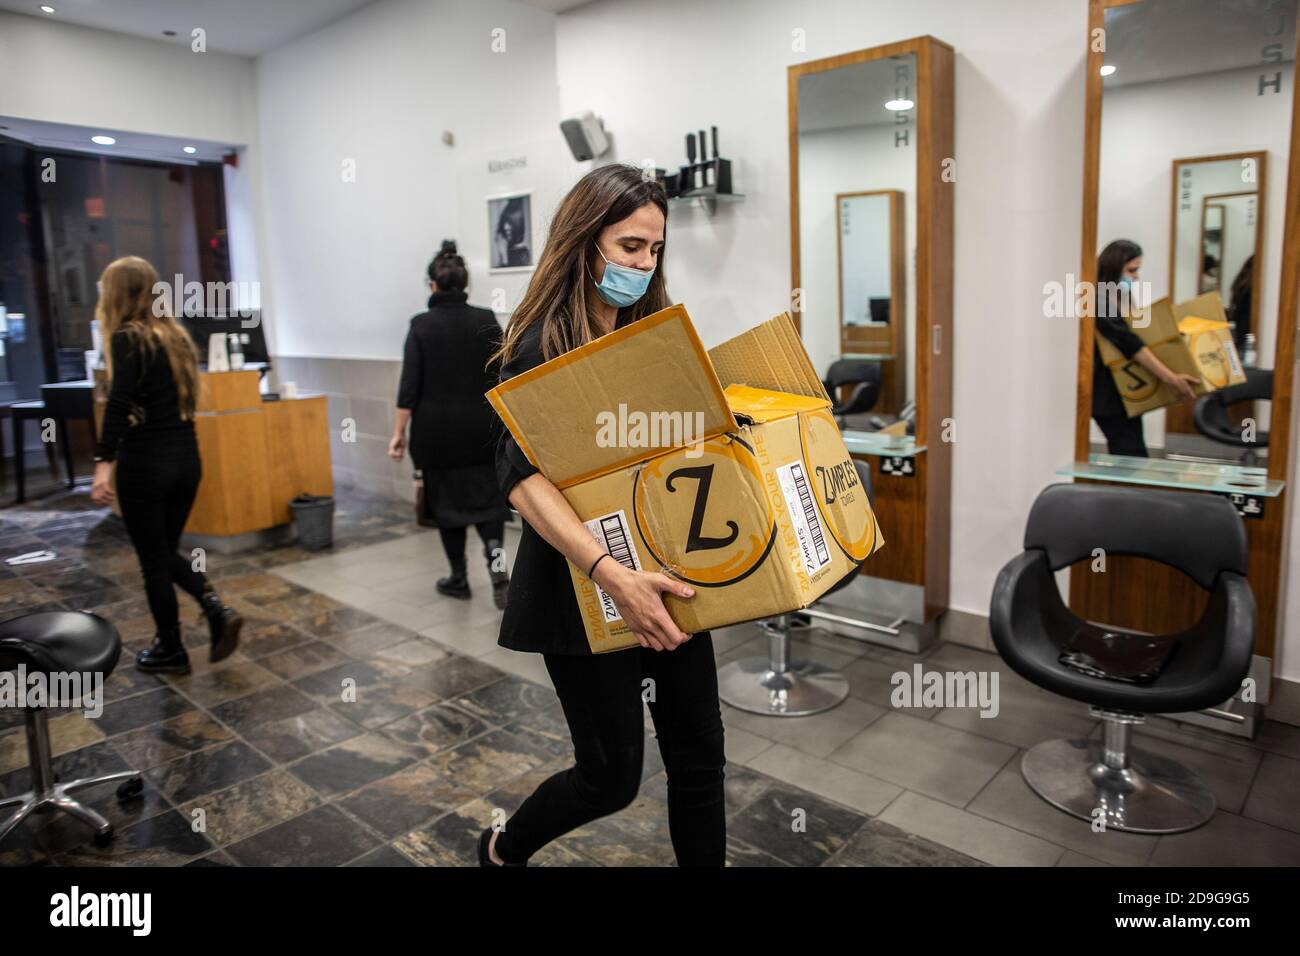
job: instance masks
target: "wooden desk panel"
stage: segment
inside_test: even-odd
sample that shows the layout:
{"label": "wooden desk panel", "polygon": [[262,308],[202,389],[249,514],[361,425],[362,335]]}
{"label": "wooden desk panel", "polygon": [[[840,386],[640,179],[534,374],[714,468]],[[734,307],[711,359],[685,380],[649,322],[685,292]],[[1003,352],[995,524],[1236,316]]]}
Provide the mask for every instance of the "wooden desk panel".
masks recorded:
{"label": "wooden desk panel", "polygon": [[259,408],[245,411],[197,414],[195,423],[203,471],[203,476],[195,503],[185,530],[190,533],[219,536],[231,536],[268,528],[277,524],[272,506],[269,460],[264,416]]}
{"label": "wooden desk panel", "polygon": [[332,471],[328,433],[327,402],[325,395],[300,399],[284,399],[263,404],[263,413],[270,456],[268,464],[272,514],[276,525],[291,521],[289,501],[300,494],[333,495]]}

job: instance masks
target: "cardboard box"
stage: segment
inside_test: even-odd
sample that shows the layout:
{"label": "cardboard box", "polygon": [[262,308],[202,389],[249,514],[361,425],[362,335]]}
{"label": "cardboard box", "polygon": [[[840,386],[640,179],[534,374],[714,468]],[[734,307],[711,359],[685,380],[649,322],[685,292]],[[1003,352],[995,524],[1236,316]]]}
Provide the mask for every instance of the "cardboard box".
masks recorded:
{"label": "cardboard box", "polygon": [[[1235,349],[1221,299],[1217,292],[1210,292],[1176,305],[1167,298],[1159,300],[1143,311],[1134,313],[1127,321],[1132,329],[1161,361],[1174,372],[1198,376],[1202,383],[1194,390],[1198,395],[1245,381],[1245,375]],[[1103,362],[1110,370],[1129,417],[1174,404],[1180,400],[1173,389],[1158,380],[1135,359],[1128,359],[1104,336],[1097,332],[1096,338]]]}
{"label": "cardboard box", "polygon": [[[678,304],[501,383],[487,395],[528,458],[556,485],[598,542],[623,565],[641,570],[659,570],[692,584],[696,594],[688,600],[665,595],[665,605],[678,627],[690,634],[807,607],[884,543],[830,409],[831,404],[788,315],[782,315],[705,352],[684,308]],[[592,650],[601,653],[638,645],[609,597],[570,562],[570,572]]]}

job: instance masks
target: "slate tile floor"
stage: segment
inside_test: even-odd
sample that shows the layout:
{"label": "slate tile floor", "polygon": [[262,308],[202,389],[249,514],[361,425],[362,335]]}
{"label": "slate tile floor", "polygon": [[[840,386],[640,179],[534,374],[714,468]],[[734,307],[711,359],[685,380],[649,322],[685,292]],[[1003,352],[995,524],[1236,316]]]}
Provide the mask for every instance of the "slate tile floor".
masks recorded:
{"label": "slate tile floor", "polygon": [[[95,721],[70,712],[51,719],[56,770],[63,779],[136,767],[146,778],[142,798],[119,806],[111,785],[82,795],[119,826],[112,846],[98,850],[84,827],[62,816],[29,821],[0,845],[0,865],[473,865],[475,838],[496,807],[511,812],[545,778],[571,764],[565,721],[539,657],[500,650],[485,569],[471,559],[472,602],[443,600],[431,585],[446,570],[436,534],[414,528],[407,507],[342,490],[338,496],[334,550],[323,556],[287,546],[234,556],[209,555],[209,571],[248,623],[239,653],[210,668],[193,604],[181,597],[195,672],[180,679],[140,675],[128,662],[153,634],[132,553],[119,520],[89,503],[85,485],[0,512],[0,557],[42,548],[58,551],[56,562],[0,569],[0,618],[43,608],[90,608],[114,620],[125,642],[123,662],[107,683],[105,713]],[[728,860],[734,866],[1295,864],[1300,861],[1300,729],[1270,722],[1252,742],[1154,720],[1139,737],[1197,768],[1215,790],[1223,809],[1205,829],[1168,838],[1096,833],[1038,800],[1019,778],[1018,757],[1041,738],[1097,732],[1086,710],[1033,688],[983,653],[945,644],[925,656],[925,667],[999,670],[1002,713],[990,721],[966,711],[909,711],[891,706],[889,677],[917,658],[819,633],[796,641],[796,652],[838,666],[850,678],[852,697],[830,713],[796,720],[765,719],[726,708]],[[663,766],[648,734],[642,790],[630,808],[567,835],[534,856],[534,865],[672,865]],[[26,750],[20,715],[0,709],[0,794],[27,789]],[[714,633],[719,662],[763,652],[766,641],[749,625]],[[340,698],[345,678],[356,688],[354,701]],[[807,822],[801,833],[790,826],[796,810]]]}

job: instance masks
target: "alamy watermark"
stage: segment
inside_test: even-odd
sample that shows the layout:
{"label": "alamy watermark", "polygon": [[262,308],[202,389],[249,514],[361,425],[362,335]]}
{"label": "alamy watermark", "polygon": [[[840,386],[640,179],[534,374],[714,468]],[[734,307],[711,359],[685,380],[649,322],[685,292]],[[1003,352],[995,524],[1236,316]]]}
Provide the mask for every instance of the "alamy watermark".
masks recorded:
{"label": "alamy watermark", "polygon": [[925,671],[918,661],[911,671],[899,671],[891,675],[891,704],[896,708],[979,708],[981,718],[996,718],[1000,710],[999,695],[999,673],[995,671]]}
{"label": "alamy watermark", "polygon": [[255,328],[260,322],[260,281],[224,282],[185,282],[182,274],[175,274],[175,282],[161,281],[155,283],[152,290],[155,297],[152,308],[153,314],[160,318],[169,312],[172,316],[199,315],[240,317],[240,326],[246,329]]}
{"label": "alamy watermark", "polygon": [[[1113,282],[1091,283],[1077,280],[1073,274],[1066,274],[1065,282],[1049,281],[1043,285],[1043,315],[1048,318],[1078,318],[1086,315],[1122,317],[1137,313],[1153,301],[1152,284],[1144,281],[1131,283]],[[1149,314],[1136,315],[1130,326],[1134,328],[1146,328],[1150,323]]]}
{"label": "alamy watermark", "polygon": [[697,458],[703,454],[704,412],[657,411],[647,412],[636,410],[628,411],[626,403],[620,403],[617,411],[603,411],[596,414],[596,442],[599,448],[662,448],[687,446],[686,457]]}
{"label": "alamy watermark", "polygon": [[25,664],[19,664],[14,670],[0,672],[0,708],[81,708],[87,718],[97,718],[103,714],[103,672],[51,671],[28,672]]}

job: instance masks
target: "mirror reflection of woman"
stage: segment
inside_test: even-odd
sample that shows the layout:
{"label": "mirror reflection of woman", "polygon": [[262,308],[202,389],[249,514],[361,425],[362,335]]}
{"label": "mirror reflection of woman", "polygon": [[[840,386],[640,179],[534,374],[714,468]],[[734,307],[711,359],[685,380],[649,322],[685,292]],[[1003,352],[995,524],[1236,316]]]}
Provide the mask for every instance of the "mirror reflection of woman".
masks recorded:
{"label": "mirror reflection of woman", "polygon": [[[1138,362],[1160,381],[1171,388],[1184,401],[1193,401],[1199,380],[1194,376],[1174,372],[1158,358],[1128,326],[1125,316],[1137,284],[1142,263],[1142,248],[1128,239],[1118,239],[1107,245],[1098,256],[1095,328],[1098,334],[1103,336],[1121,352],[1126,360]],[[1142,417],[1128,415],[1111,373],[1102,359],[1099,346],[1095,342],[1092,384],[1092,416],[1105,436],[1109,454],[1137,457],[1149,457],[1143,434]],[[1109,295],[1108,290],[1119,289],[1128,294]]]}
{"label": "mirror reflection of woman", "polygon": [[[556,487],[531,464],[513,438],[503,433],[496,457],[501,490],[525,521],[498,643],[514,650],[540,652],[561,703],[573,742],[575,765],[546,779],[502,826],[483,830],[477,848],[480,866],[521,865],[552,839],[631,804],[641,784],[645,740],[644,711],[648,702],[668,780],[668,829],[678,865],[720,867],[725,864],[724,733],[719,704],[715,656],[710,632],[682,633],[667,612],[662,594],[690,598],[695,591],[683,582],[658,572],[634,570],[619,563],[594,538]],[[506,329],[501,352],[503,380],[669,306],[662,265],[667,207],[665,189],[633,166],[607,165],[587,173],[557,207],[534,277]],[[608,593],[641,646],[597,655],[591,652],[570,578],[569,562]]]}

